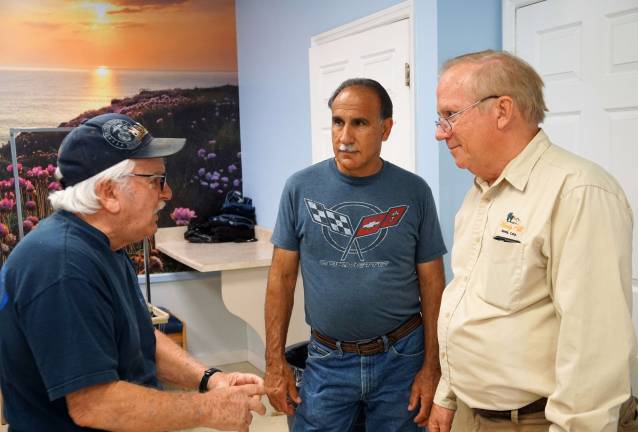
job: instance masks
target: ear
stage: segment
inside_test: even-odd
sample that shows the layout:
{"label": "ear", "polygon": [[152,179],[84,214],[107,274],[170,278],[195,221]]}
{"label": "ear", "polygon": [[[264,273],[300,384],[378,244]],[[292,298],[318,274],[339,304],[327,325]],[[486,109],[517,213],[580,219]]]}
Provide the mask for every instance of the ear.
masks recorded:
{"label": "ear", "polygon": [[110,180],[106,180],[98,183],[95,188],[95,192],[100,203],[103,209],[109,213],[116,214],[121,210],[120,200],[122,195],[120,187]]}
{"label": "ear", "polygon": [[505,129],[512,121],[513,119],[515,107],[513,100],[510,96],[501,96],[494,105],[494,109],[496,110],[497,128],[501,130]]}
{"label": "ear", "polygon": [[382,121],[383,126],[383,130],[382,141],[386,141],[387,140],[389,136],[394,123],[392,118],[387,118]]}

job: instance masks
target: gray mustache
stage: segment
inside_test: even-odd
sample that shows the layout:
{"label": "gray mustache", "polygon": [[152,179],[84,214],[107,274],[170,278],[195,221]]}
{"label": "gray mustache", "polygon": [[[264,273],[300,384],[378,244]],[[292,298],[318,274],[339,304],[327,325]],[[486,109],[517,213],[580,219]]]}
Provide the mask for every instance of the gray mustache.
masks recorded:
{"label": "gray mustache", "polygon": [[340,144],[339,149],[339,151],[350,152],[354,152],[355,150],[355,149],[354,145],[350,145]]}

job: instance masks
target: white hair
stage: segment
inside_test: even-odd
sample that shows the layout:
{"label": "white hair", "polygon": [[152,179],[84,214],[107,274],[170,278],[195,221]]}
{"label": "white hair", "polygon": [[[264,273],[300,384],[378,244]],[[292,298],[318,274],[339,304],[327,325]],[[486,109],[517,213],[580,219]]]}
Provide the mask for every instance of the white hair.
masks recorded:
{"label": "white hair", "polygon": [[[87,179],[65,189],[51,193],[48,198],[54,210],[65,210],[73,213],[88,214],[93,214],[98,211],[102,207],[95,192],[96,186],[101,182],[109,180],[119,183],[124,182],[128,175],[132,173],[136,163],[132,159],[127,159]],[[62,176],[58,166],[55,173],[56,178],[60,179]]]}

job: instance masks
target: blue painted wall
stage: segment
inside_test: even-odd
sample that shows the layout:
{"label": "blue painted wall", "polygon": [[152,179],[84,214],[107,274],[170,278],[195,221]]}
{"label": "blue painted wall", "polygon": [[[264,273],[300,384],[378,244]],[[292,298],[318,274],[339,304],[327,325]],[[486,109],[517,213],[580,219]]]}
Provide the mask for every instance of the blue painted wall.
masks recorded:
{"label": "blue painted wall", "polygon": [[[438,25],[438,55],[439,67],[448,59],[464,53],[490,49],[501,49],[502,43],[501,0],[488,0],[474,1],[470,0],[456,1],[439,0],[437,13]],[[441,150],[439,154],[439,215],[445,242],[451,252],[453,240],[454,217],[467,191],[473,180],[473,176],[468,171],[459,169],[444,144],[439,144]],[[451,281],[450,258],[452,253],[448,253],[445,259],[445,264],[447,280]]]}
{"label": "blue painted wall", "polygon": [[[401,0],[324,0],[320,2],[308,0],[236,0],[238,66],[244,193],[253,198],[258,214],[258,224],[274,227],[280,194],[287,176],[311,164],[311,134],[310,130],[308,52],[312,36],[394,5]],[[416,122],[417,172],[429,182],[435,196],[447,246],[451,251],[454,216],[471,182],[471,176],[455,166],[447,150],[435,141],[433,122],[436,118],[435,91],[439,66],[445,59],[466,52],[501,47],[501,0],[414,0],[414,42],[415,46],[414,81],[416,96]],[[449,272],[449,253],[446,266]]]}
{"label": "blue painted wall", "polygon": [[399,3],[401,0],[324,0],[320,1],[304,0],[236,0],[237,37],[243,181],[244,194],[253,198],[257,212],[258,224],[270,227],[274,226],[279,199],[285,180],[294,172],[311,164],[310,93],[308,62],[310,37]]}

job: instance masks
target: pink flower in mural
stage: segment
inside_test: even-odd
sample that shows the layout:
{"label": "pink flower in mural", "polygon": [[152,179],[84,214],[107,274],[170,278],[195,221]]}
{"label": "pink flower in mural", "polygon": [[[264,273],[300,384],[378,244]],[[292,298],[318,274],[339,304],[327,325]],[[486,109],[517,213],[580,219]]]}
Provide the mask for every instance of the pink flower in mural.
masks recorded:
{"label": "pink flower in mural", "polygon": [[23,229],[25,233],[27,233],[31,231],[34,227],[35,225],[29,220],[24,220],[23,223]]}
{"label": "pink flower in mural", "polygon": [[[14,165],[10,164],[8,166],[7,164],[6,170],[11,173],[13,172],[13,166]],[[22,163],[18,163],[17,165],[18,167],[18,171],[19,173],[22,172]]]}
{"label": "pink flower in mural", "polygon": [[58,182],[55,181],[48,184],[48,190],[53,191],[57,191],[62,189],[61,186],[62,185]]}
{"label": "pink flower in mural", "polygon": [[8,212],[12,210],[16,202],[12,199],[4,198],[0,201],[0,212]]}
{"label": "pink flower in mural", "polygon": [[171,219],[175,221],[176,225],[188,225],[191,219],[197,217],[196,212],[188,208],[182,207],[177,207],[170,215]]}
{"label": "pink flower in mural", "polygon": [[50,175],[48,169],[43,169],[43,168],[39,166],[35,166],[30,170],[27,171],[27,177],[34,178],[44,179],[49,177]]}
{"label": "pink flower in mural", "polygon": [[56,167],[51,164],[48,164],[46,171],[51,175],[53,175],[55,173]]}
{"label": "pink flower in mural", "polygon": [[35,210],[37,206],[36,202],[32,200],[29,200],[25,202],[25,208],[28,210]]}

